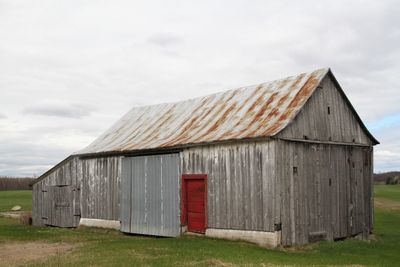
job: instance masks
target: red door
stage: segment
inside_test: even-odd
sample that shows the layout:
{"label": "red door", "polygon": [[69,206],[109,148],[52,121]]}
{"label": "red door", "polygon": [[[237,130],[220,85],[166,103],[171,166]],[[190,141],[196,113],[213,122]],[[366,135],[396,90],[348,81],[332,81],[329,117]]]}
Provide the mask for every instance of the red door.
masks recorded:
{"label": "red door", "polygon": [[183,224],[186,224],[189,232],[205,233],[206,227],[206,199],[207,195],[206,194],[207,190],[206,185],[206,175],[183,175],[183,184],[182,197],[183,203],[182,207],[183,212],[182,216]]}

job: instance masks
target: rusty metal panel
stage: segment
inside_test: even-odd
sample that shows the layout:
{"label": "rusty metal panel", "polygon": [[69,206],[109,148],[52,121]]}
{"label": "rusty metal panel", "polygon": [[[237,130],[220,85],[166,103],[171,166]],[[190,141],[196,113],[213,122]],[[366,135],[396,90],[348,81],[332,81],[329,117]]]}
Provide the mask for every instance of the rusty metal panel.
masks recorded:
{"label": "rusty metal panel", "polygon": [[86,148],[74,154],[88,154],[106,152],[118,152],[148,149],[177,147],[194,144],[272,136],[278,133],[290,123],[304,104],[312,94],[324,76],[328,73],[330,69],[321,69],[313,72],[302,74],[275,81],[228,91],[180,102],[133,108],[109,129]]}
{"label": "rusty metal panel", "polygon": [[121,219],[121,231],[126,232],[140,234],[160,236],[177,236],[180,234],[179,205],[179,158],[178,154],[166,154],[162,155],[123,158],[122,163],[122,179],[121,184],[127,188],[122,188]]}

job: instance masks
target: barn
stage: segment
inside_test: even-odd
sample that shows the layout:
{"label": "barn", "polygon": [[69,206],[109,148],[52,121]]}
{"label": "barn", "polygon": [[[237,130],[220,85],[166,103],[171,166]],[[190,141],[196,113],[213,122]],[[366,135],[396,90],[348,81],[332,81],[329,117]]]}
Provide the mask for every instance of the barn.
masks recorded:
{"label": "barn", "polygon": [[257,85],[245,87],[179,102],[133,108],[87,147],[71,155],[38,178],[33,185],[33,224],[40,226],[76,227],[82,225],[114,228],[126,233],[172,237],[178,237],[187,231],[212,237],[247,240],[265,246],[289,246],[323,240],[332,241],[354,236],[366,238],[373,228],[373,197],[372,192],[373,148],[378,142],[367,129],[346,96],[329,68]]}

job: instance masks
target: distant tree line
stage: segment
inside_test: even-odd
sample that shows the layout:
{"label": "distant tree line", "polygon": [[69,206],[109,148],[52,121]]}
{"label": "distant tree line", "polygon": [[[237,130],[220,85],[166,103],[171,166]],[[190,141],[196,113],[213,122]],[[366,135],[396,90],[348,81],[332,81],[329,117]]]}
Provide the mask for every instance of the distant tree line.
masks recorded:
{"label": "distant tree line", "polygon": [[386,181],[386,185],[387,184],[389,185],[400,184],[400,176],[395,176],[391,177],[388,177]]}
{"label": "distant tree line", "polygon": [[394,172],[389,172],[374,174],[374,180],[376,184],[400,184],[400,172],[396,171],[392,171]]}
{"label": "distant tree line", "polygon": [[23,178],[18,178],[14,177],[0,176],[0,191],[13,190],[31,190],[31,183],[36,179],[27,177]]}

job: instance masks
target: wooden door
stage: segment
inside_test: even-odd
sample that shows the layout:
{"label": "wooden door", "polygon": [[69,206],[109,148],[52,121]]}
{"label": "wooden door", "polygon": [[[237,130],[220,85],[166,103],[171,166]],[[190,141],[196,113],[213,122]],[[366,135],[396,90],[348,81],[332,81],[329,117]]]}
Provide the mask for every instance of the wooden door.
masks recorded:
{"label": "wooden door", "polygon": [[183,224],[187,225],[189,232],[205,233],[207,222],[206,204],[207,202],[207,190],[206,175],[183,175],[182,190],[182,199],[183,203],[182,208],[182,215]]}
{"label": "wooden door", "polygon": [[79,223],[80,211],[79,194],[79,190],[70,185],[66,186],[48,186],[44,196],[46,205],[45,211],[45,215],[44,219],[46,219],[45,225],[48,225],[62,227],[77,227]]}

